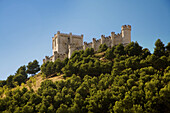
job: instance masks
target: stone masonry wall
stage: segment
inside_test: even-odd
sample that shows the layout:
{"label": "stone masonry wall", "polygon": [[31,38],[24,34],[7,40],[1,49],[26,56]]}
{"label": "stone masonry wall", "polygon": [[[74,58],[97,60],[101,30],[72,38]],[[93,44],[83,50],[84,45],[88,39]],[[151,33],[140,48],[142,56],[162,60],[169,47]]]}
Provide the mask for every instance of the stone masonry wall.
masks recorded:
{"label": "stone masonry wall", "polygon": [[104,37],[106,36],[102,35],[101,34],[101,39],[96,40],[96,38],[93,38],[92,42],[88,43],[86,42],[85,41],[83,46],[83,35],[72,35],[72,33],[67,34],[63,33],[61,33],[58,31],[56,35],[55,33],[53,39],[52,37],[52,42],[53,56],[50,57],[46,56],[44,60],[43,58],[43,62],[51,61],[55,61],[58,57],[59,58],[62,60],[67,57],[70,58],[71,54],[76,50],[80,50],[88,48],[94,48],[94,51],[98,51],[98,49],[100,45],[105,43],[108,47],[111,47],[117,45],[121,43],[124,45],[126,45],[131,42],[131,26],[129,25],[123,25],[121,28],[121,32],[117,34],[114,33],[116,32],[111,32],[111,36]]}
{"label": "stone masonry wall", "polygon": [[101,44],[105,44],[109,47],[111,47],[111,42],[112,44],[111,37],[110,36],[106,37],[103,35],[102,34],[101,39],[102,40]]}

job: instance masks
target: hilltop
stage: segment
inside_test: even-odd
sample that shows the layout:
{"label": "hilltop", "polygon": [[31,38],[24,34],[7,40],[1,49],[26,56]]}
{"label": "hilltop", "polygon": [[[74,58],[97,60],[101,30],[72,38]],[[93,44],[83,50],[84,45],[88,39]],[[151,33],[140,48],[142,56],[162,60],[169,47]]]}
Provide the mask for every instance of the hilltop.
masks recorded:
{"label": "hilltop", "polygon": [[[136,42],[132,42],[125,46],[121,44],[108,48],[106,44],[102,44],[96,53],[93,48],[87,48],[86,50],[74,51],[69,60],[68,57],[62,61],[58,59],[53,62],[47,62],[40,66],[41,72],[36,75],[31,77],[28,79],[24,79],[28,73],[37,73],[39,69],[38,63],[30,63],[28,66],[19,68],[14,76],[10,76],[6,81],[1,81],[1,89],[3,89],[2,93],[6,93],[4,97],[0,99],[0,112],[10,112],[21,113],[28,112],[65,113],[83,113],[87,112],[102,113],[110,112],[119,113],[168,113],[170,110],[170,42],[166,45],[164,45],[159,38],[155,43],[154,53],[151,53],[147,48],[143,48]],[[27,71],[32,66],[31,70]],[[15,86],[20,85],[20,88]]]}

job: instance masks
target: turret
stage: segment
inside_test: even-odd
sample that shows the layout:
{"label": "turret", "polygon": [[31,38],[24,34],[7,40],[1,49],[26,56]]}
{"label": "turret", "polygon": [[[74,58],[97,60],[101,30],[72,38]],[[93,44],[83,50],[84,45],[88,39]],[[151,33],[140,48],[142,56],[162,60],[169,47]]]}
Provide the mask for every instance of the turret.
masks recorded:
{"label": "turret", "polygon": [[60,31],[57,31],[57,35],[61,34],[60,33]]}
{"label": "turret", "polygon": [[96,38],[93,38],[92,47],[94,50],[95,52],[96,50]]}
{"label": "turret", "polygon": [[87,47],[87,42],[84,42],[83,49],[84,51]]}
{"label": "turret", "polygon": [[101,35],[101,44],[104,44],[105,42],[105,36],[103,35]]}
{"label": "turret", "polygon": [[112,48],[115,44],[115,32],[111,32],[111,46]]}
{"label": "turret", "polygon": [[83,36],[85,35],[81,34],[82,42],[82,46],[83,44]]}
{"label": "turret", "polygon": [[81,34],[81,38],[83,39],[83,34]]}
{"label": "turret", "polygon": [[126,45],[131,42],[131,26],[129,25],[124,25],[121,27],[122,39],[123,39],[122,42],[125,46]]}
{"label": "turret", "polygon": [[[56,50],[59,54],[60,50],[59,52],[60,48],[60,31],[57,31],[56,38],[56,47],[55,52]],[[53,54],[54,56],[54,51]]]}

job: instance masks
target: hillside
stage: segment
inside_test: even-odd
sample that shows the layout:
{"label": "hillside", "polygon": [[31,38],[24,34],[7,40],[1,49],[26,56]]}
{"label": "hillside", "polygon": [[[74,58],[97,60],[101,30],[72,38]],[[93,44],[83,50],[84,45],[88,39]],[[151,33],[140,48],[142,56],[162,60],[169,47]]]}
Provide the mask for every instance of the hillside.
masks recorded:
{"label": "hillside", "polygon": [[[101,45],[96,53],[92,48],[88,48],[85,50],[75,51],[69,60],[67,57],[64,61],[58,59],[54,62],[50,62],[44,63],[40,68],[42,72],[26,80],[25,84],[22,83],[24,79],[15,79],[18,78],[22,78],[28,71],[23,67],[19,69],[13,77],[13,80],[9,82],[9,78],[5,81],[1,81],[1,90],[3,90],[1,94],[5,94],[4,98],[0,98],[0,112],[5,113],[9,112],[22,113],[31,113],[35,112],[48,113],[87,113],[85,112],[94,113],[108,113],[106,112],[118,113],[169,113],[170,109],[170,43],[164,45],[159,38],[155,43],[154,53],[152,53],[146,48],[143,49],[137,42],[132,42],[124,47],[122,44],[109,48],[105,45]],[[20,87],[16,87],[15,85],[21,83]]]}
{"label": "hillside", "polygon": [[19,87],[21,88],[25,87],[29,89],[30,89],[29,86],[28,82],[32,83],[31,84],[31,88],[35,91],[39,90],[37,89],[40,88],[41,83],[45,81],[46,80],[50,80],[54,82],[61,80],[64,80],[62,76],[63,76],[63,75],[51,77],[49,78],[43,78],[41,75],[41,73],[38,74],[30,78],[27,82],[27,83],[22,86]]}

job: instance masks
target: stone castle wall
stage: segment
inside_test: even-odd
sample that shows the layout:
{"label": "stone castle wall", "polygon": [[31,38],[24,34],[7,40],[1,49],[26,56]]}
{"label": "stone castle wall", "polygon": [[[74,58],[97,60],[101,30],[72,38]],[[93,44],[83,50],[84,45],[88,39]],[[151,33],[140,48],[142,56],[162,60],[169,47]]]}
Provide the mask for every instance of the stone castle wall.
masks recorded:
{"label": "stone castle wall", "polygon": [[58,58],[62,60],[67,57],[70,58],[72,53],[76,50],[82,50],[88,48],[94,48],[94,51],[98,51],[98,49],[100,45],[105,43],[108,47],[112,47],[121,43],[125,46],[126,45],[131,42],[131,26],[129,25],[123,25],[121,28],[121,33],[115,34],[115,32],[111,32],[111,36],[104,37],[106,36],[102,35],[101,34],[101,39],[96,40],[96,38],[93,38],[92,42],[88,43],[86,42],[85,41],[83,45],[83,35],[72,35],[72,33],[67,34],[63,33],[60,33],[58,30],[57,34],[54,35],[54,37],[52,37],[52,42],[53,56],[49,57],[47,55],[43,61],[44,63],[48,61],[53,61],[53,62]]}
{"label": "stone castle wall", "polygon": [[111,36],[106,37],[103,35],[101,35],[101,40],[102,40],[101,44],[105,44],[104,43],[109,47],[111,47],[111,42],[112,44],[111,37]]}
{"label": "stone castle wall", "polygon": [[101,39],[97,40],[95,39],[97,38],[93,38],[92,47],[93,49],[94,47],[94,51],[98,51],[98,49],[101,44]]}

